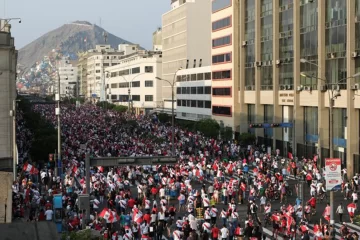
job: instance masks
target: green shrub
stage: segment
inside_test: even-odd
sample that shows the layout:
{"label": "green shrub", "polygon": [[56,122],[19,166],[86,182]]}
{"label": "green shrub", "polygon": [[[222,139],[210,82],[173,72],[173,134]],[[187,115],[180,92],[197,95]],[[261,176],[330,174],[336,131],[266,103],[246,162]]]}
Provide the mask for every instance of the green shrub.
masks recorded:
{"label": "green shrub", "polygon": [[218,122],[216,120],[212,119],[203,119],[195,123],[195,130],[198,131],[202,132],[206,137],[217,138],[219,134],[220,126]]}
{"label": "green shrub", "polygon": [[162,123],[170,122],[171,120],[171,116],[167,115],[169,114],[163,113],[159,113],[158,116],[158,120]]}
{"label": "green shrub", "polygon": [[243,145],[250,145],[254,143],[255,143],[256,139],[256,136],[255,135],[250,133],[244,132],[239,135],[239,142]]}

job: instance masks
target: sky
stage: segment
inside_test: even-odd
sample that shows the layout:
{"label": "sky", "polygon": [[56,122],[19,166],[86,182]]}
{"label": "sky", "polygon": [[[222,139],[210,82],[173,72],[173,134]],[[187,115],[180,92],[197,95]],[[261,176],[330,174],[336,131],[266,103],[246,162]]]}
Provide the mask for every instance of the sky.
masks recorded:
{"label": "sky", "polygon": [[21,48],[44,34],[61,26],[64,24],[79,20],[89,22],[101,26],[108,32],[131,42],[136,43],[147,49],[152,49],[152,33],[159,27],[161,27],[161,15],[170,9],[170,0],[0,0],[0,18],[21,18],[23,22],[19,24],[17,20],[11,20],[12,30],[12,34],[15,38],[15,44],[17,49]]}

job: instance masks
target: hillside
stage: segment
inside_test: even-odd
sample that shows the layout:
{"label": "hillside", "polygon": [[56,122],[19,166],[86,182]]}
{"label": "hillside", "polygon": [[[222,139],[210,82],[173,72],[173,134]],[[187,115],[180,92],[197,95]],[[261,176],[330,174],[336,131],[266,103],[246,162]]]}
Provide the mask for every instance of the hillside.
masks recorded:
{"label": "hillside", "polygon": [[[45,56],[49,56],[53,51],[57,51],[62,55],[68,55],[72,59],[76,59],[76,54],[79,52],[94,48],[96,44],[104,44],[104,39],[103,34],[105,30],[98,26],[85,21],[78,21],[64,25],[56,29],[45,34],[19,50],[19,56],[18,61],[21,66],[28,68],[33,66],[38,62],[42,60]],[[123,43],[130,43],[129,42],[108,32],[107,44],[110,44],[112,47],[117,48],[118,44]]]}

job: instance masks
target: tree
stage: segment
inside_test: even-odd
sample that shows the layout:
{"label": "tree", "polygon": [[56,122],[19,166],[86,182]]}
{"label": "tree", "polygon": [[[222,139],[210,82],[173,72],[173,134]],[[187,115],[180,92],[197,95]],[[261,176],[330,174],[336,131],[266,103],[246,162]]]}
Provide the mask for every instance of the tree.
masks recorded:
{"label": "tree", "polygon": [[225,128],[221,128],[221,136],[223,140],[232,140],[233,138],[233,132],[231,127],[223,127]]}
{"label": "tree", "polygon": [[170,121],[171,119],[171,118],[168,114],[164,113],[159,113],[158,115],[158,119],[161,123],[165,123]]}
{"label": "tree", "polygon": [[256,142],[256,137],[255,135],[250,133],[244,132],[245,133],[241,133],[239,137],[239,140],[242,145],[249,145],[254,144],[255,140]]}
{"label": "tree", "polygon": [[198,131],[202,132],[206,137],[217,138],[217,137],[219,134],[220,126],[218,122],[216,120],[212,119],[202,119],[195,124],[195,130]]}

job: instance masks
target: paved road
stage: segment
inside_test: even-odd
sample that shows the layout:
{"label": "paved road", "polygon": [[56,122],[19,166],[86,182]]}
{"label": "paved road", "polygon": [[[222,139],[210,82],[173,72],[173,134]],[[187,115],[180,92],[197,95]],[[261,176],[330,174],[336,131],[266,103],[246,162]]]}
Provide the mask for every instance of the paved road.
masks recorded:
{"label": "paved road", "polygon": [[[336,209],[337,205],[342,202],[345,210],[343,217],[343,221],[349,223],[348,226],[352,232],[357,232],[360,236],[360,227],[353,224],[350,224],[349,217],[346,207],[351,201],[349,200],[344,200],[342,192],[336,192],[334,199],[334,208]],[[326,205],[326,199],[322,203],[317,202],[316,212],[315,216],[312,216],[312,220],[309,225],[310,233],[315,223],[319,223],[321,217],[323,224],[325,221],[322,216],[324,210]],[[295,180],[293,176],[288,177],[289,186],[293,189],[294,195],[287,198],[287,203],[294,205],[296,198],[297,198],[294,187],[298,180]],[[247,214],[247,203],[245,200],[245,204],[241,205],[237,205],[237,212],[239,213],[240,219],[244,219]],[[271,239],[272,233],[272,226],[263,227],[263,232],[267,237],[267,239]],[[305,201],[310,200],[310,188],[304,183],[304,197]],[[339,223],[339,218],[336,214],[335,218],[337,233],[336,239],[340,239],[339,230],[341,226]],[[271,202],[272,206],[272,210],[280,209],[281,205],[279,200],[275,200],[277,201]],[[192,185],[194,189],[201,189],[202,185],[201,183],[194,181]],[[220,212],[222,208],[228,209],[228,206],[221,203],[216,205]],[[137,196],[137,191],[134,185],[131,189],[133,196]],[[176,218],[184,216],[187,212],[182,211],[179,213],[177,213]],[[169,204],[171,205],[173,204],[177,207],[179,202],[176,200],[171,200]],[[263,221],[264,216],[260,209],[258,215],[261,221]],[[206,186],[206,190],[209,185],[214,183],[205,180],[204,183]],[[217,218],[217,225],[221,228],[221,220]],[[276,239],[282,240],[284,238],[280,236]],[[259,198],[256,201],[259,206]],[[244,225],[244,221],[240,221],[241,224]],[[229,176],[225,178],[229,181]]]}

